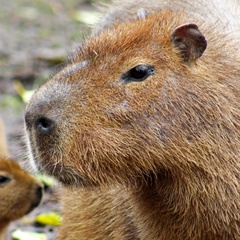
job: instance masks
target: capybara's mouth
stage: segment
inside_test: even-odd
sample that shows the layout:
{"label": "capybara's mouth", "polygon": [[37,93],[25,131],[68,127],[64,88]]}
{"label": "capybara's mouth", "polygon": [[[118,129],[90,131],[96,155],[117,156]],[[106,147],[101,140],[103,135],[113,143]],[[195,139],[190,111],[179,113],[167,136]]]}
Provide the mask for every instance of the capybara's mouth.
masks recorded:
{"label": "capybara's mouth", "polygon": [[63,184],[63,185],[68,186],[85,187],[95,185],[94,183],[93,183],[89,180],[87,180],[83,177],[82,177],[80,173],[76,171],[76,169],[69,167],[61,167],[56,164],[54,167],[47,166],[43,169],[42,170],[50,175],[54,177]]}
{"label": "capybara's mouth", "polygon": [[[65,156],[61,149],[60,150],[59,144],[49,139],[43,137],[43,142],[41,138],[36,139],[34,135],[29,131],[27,140],[28,152],[29,158],[32,166],[35,171],[47,174],[54,177],[63,184],[67,186],[70,185],[78,186],[82,186],[95,185],[90,183],[91,181],[85,179],[80,172],[76,169],[72,167],[64,165],[64,161],[70,156]],[[68,159],[70,163],[72,161]]]}
{"label": "capybara's mouth", "polygon": [[[71,167],[65,166],[64,166],[62,161],[57,159],[55,164],[52,164],[50,160],[48,159],[54,160],[47,154],[41,154],[45,156],[45,157],[37,157],[31,160],[34,165],[34,168],[39,172],[41,172],[49,175],[54,177],[59,181],[66,186],[70,186],[71,185],[79,187],[85,187],[93,184],[89,184],[89,180],[88,182],[84,177],[81,177],[81,174],[75,169]],[[34,156],[35,149],[34,148],[30,154],[31,156],[33,155]],[[39,203],[35,204],[38,205],[38,204]]]}

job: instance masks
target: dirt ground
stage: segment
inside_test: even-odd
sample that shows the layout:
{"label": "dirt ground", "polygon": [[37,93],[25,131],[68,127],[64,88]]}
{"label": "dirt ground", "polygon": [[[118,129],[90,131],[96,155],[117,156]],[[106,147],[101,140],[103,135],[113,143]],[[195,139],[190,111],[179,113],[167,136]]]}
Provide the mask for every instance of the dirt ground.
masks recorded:
{"label": "dirt ground", "polygon": [[[16,82],[22,84],[26,90],[30,90],[34,89],[41,83],[49,78],[57,65],[62,63],[67,55],[74,49],[74,45],[80,41],[84,36],[88,34],[89,28],[81,19],[85,16],[78,16],[83,12],[96,11],[96,8],[91,5],[90,1],[76,0],[9,0],[7,1],[1,1],[0,16],[0,115],[3,119],[5,123],[11,157],[24,164],[24,167],[28,165],[25,146],[23,138],[24,128],[23,120],[25,104],[16,92]],[[48,240],[55,239],[57,228],[49,226],[37,226],[31,223],[26,223],[26,220],[22,219],[15,222],[10,226],[7,240],[11,239],[11,231],[18,229],[29,231],[46,232]],[[56,195],[57,188],[48,188],[45,193],[41,206],[27,216],[28,219],[33,218],[36,214],[46,212],[59,210],[59,206]]]}

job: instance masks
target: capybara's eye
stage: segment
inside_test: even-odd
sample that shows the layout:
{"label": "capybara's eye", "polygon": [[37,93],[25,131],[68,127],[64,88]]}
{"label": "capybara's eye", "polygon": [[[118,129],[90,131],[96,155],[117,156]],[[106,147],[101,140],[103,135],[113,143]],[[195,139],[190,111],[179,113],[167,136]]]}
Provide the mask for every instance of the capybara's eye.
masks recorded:
{"label": "capybara's eye", "polygon": [[147,65],[141,64],[131,69],[127,72],[124,75],[123,73],[122,79],[127,82],[133,81],[138,82],[143,81],[149,76],[153,74],[154,74],[154,67]]}
{"label": "capybara's eye", "polygon": [[0,175],[0,187],[3,183],[4,184],[10,181],[11,179],[7,177],[3,176]]}

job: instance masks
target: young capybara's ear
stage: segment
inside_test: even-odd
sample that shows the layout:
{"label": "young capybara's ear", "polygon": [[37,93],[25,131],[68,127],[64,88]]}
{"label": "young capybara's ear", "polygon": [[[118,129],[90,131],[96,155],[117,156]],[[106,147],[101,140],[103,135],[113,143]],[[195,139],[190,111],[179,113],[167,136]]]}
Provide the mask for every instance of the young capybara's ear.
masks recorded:
{"label": "young capybara's ear", "polygon": [[0,119],[0,157],[6,158],[6,156],[7,158],[9,154],[8,151],[7,142],[4,129],[3,122],[1,118]]}
{"label": "young capybara's ear", "polygon": [[189,63],[193,62],[200,57],[201,57],[207,46],[207,42],[204,36],[200,30],[199,30],[197,25],[193,23],[190,23],[179,26],[171,33],[170,39],[174,46],[175,47],[179,49],[182,57],[183,57],[184,61]]}

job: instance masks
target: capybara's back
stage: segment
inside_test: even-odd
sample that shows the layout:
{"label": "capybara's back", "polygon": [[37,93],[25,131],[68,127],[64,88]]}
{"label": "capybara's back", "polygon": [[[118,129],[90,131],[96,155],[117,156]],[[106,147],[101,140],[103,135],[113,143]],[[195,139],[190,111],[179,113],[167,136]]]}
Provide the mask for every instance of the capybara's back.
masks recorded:
{"label": "capybara's back", "polygon": [[42,196],[43,187],[41,182],[26,172],[20,167],[18,163],[12,160],[8,159],[8,155],[6,142],[3,130],[4,129],[1,121],[0,124],[0,142],[5,144],[0,145],[0,202],[0,240],[4,239],[5,231],[10,222],[14,220],[18,219],[22,217],[36,207],[40,203]]}
{"label": "capybara's back", "polygon": [[[28,104],[25,117],[29,148],[36,168],[56,177],[65,185],[67,193],[63,196],[64,218],[59,239],[138,239],[142,240],[179,239],[240,239],[240,62],[238,12],[238,1],[146,1],[139,1],[116,1],[96,31],[83,43],[61,71],[37,90]],[[68,186],[74,186],[78,188],[72,196]],[[68,233],[69,226],[73,226]]]}

